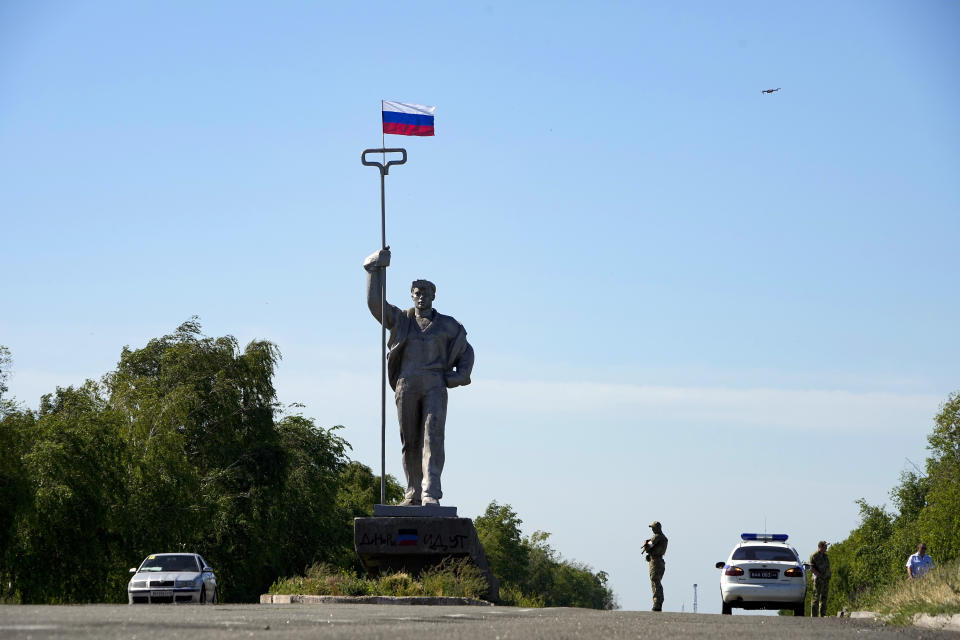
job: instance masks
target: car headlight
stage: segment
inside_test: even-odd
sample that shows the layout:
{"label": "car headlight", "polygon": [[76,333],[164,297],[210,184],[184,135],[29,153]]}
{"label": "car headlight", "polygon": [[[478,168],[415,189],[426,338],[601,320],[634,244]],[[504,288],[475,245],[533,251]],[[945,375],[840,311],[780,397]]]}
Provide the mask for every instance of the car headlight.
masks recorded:
{"label": "car headlight", "polygon": [[141,580],[137,581],[131,581],[130,585],[132,589],[133,588],[146,588],[146,581],[144,580]]}
{"label": "car headlight", "polygon": [[185,580],[175,580],[175,587],[199,587],[202,582],[202,576],[197,576],[196,578]]}

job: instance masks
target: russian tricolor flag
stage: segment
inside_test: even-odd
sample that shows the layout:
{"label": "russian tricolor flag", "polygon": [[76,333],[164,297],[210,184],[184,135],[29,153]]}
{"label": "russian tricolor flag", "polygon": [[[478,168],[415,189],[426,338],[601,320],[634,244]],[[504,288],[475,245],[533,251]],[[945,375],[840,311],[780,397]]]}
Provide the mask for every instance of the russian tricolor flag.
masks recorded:
{"label": "russian tricolor flag", "polygon": [[383,134],[390,134],[418,136],[434,136],[434,119],[435,107],[416,104],[383,100],[382,105]]}

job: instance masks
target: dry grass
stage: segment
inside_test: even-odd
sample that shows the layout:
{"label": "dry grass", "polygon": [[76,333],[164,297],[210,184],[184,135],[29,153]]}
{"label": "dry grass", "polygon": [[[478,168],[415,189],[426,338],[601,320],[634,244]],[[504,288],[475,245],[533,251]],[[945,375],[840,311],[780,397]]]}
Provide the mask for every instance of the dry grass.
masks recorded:
{"label": "dry grass", "polygon": [[433,569],[426,570],[417,577],[403,572],[384,575],[374,579],[357,576],[351,572],[322,564],[311,567],[305,575],[277,580],[270,588],[269,593],[274,594],[307,595],[347,595],[432,596],[464,597],[482,599],[487,591],[487,584],[483,573],[467,559],[455,560],[450,559]]}
{"label": "dry grass", "polygon": [[890,614],[892,622],[907,623],[912,621],[914,613],[924,613],[932,615],[945,613],[950,614],[960,613],[960,562],[953,562],[941,567],[936,567],[922,578],[913,580],[905,579],[878,596],[876,608],[881,612]]}

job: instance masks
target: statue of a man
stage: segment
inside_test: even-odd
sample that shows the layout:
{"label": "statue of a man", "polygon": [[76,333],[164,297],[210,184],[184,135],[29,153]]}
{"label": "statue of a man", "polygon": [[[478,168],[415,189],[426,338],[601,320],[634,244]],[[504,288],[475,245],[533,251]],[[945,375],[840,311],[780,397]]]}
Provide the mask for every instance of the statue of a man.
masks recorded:
{"label": "statue of a man", "polygon": [[[407,486],[402,506],[438,504],[442,494],[440,478],[444,462],[444,433],[447,404],[447,389],[469,384],[475,354],[466,339],[466,330],[454,318],[438,313],[432,306],[436,290],[435,284],[425,280],[416,280],[410,285],[414,307],[405,311],[389,303],[385,304],[386,326],[389,331],[387,367],[390,385],[395,392],[402,446],[402,460]],[[370,312],[381,322],[381,290],[383,274],[390,261],[389,249],[382,249],[369,256],[363,263],[367,273],[367,299]]]}

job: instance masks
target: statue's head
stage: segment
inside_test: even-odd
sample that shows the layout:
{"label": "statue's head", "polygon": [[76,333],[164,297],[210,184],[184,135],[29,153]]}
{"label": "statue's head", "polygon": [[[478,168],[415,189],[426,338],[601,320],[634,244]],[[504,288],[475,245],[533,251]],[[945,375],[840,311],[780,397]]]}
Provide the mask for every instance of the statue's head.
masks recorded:
{"label": "statue's head", "polygon": [[429,311],[432,307],[432,303],[435,297],[436,287],[432,282],[421,279],[417,279],[411,285],[411,296],[416,308],[422,311]]}

